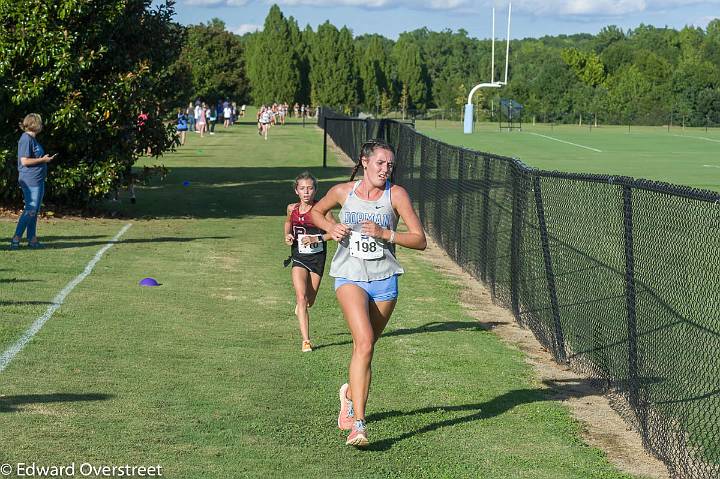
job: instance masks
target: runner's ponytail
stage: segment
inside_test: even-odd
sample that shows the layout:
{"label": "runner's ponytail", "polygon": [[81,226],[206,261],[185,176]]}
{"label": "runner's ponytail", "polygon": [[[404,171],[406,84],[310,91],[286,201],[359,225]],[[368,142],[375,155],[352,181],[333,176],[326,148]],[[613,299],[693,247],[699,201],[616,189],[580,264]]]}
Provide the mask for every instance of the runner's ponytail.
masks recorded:
{"label": "runner's ponytail", "polygon": [[360,159],[356,164],[353,169],[350,177],[350,181],[353,181],[356,175],[359,170],[362,164]]}

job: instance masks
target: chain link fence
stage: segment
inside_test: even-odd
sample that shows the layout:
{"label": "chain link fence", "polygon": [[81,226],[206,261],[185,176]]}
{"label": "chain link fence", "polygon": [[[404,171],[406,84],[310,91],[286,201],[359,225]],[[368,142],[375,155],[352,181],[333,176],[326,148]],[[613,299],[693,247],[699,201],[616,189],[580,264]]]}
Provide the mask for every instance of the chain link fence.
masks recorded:
{"label": "chain link fence", "polygon": [[369,138],[382,138],[397,148],[395,180],[409,191],[428,234],[464,269],[487,286],[495,301],[510,308],[519,324],[530,329],[556,360],[588,374],[605,390],[616,410],[641,434],[645,447],[664,462],[674,478],[720,478],[720,253],[720,193],[633,178],[544,171],[531,168],[514,159],[445,144],[416,132],[411,126],[390,120],[352,119],[325,109],[318,122],[341,150],[356,162],[361,143]]}

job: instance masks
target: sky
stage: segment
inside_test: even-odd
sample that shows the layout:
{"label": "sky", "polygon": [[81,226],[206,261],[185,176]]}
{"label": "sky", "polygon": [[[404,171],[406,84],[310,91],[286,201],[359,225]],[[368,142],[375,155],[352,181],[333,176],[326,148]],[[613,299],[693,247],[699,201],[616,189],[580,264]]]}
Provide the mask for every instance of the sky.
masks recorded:
{"label": "sky", "polygon": [[[176,0],[176,20],[183,25],[206,23],[215,16],[224,21],[229,31],[240,34],[260,29],[272,3],[278,4],[286,17],[293,16],[302,29],[309,23],[315,31],[318,25],[328,20],[337,27],[348,26],[355,36],[368,33],[376,33],[395,40],[400,33],[425,27],[433,31],[465,29],[472,38],[488,38],[492,36],[492,8],[496,7],[496,38],[505,39],[507,24],[507,0],[239,0]],[[616,25],[624,30],[643,24],[680,29],[688,24],[705,29],[710,20],[720,17],[720,0],[513,0],[512,7],[511,38],[536,38],[546,35],[585,33],[597,34],[605,25]]]}

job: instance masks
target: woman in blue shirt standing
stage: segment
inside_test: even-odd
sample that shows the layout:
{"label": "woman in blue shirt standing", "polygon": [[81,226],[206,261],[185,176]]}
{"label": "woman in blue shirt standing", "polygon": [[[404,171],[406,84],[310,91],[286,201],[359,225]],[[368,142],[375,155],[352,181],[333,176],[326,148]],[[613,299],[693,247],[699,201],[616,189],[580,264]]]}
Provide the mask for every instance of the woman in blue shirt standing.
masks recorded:
{"label": "woman in blue shirt standing", "polygon": [[24,132],[19,139],[17,161],[19,177],[19,183],[23,193],[24,203],[24,209],[20,217],[10,245],[10,249],[18,249],[23,233],[27,230],[28,247],[33,248],[41,247],[36,234],[37,215],[38,215],[44,193],[44,185],[47,172],[47,164],[54,159],[57,155],[50,156],[46,154],[43,148],[36,139],[36,135],[42,131],[43,126],[41,116],[35,113],[27,114],[20,126]]}
{"label": "woman in blue shirt standing", "polygon": [[179,107],[177,115],[177,132],[181,146],[185,144],[186,134],[188,130],[188,117],[184,110]]}

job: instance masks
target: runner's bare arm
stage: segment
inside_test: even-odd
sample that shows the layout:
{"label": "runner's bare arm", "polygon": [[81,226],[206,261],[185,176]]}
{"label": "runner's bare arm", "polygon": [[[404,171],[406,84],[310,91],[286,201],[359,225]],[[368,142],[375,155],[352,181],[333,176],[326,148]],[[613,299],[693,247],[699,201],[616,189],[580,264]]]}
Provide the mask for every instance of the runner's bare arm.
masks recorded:
{"label": "runner's bare arm", "polygon": [[[328,211],[325,216],[326,219],[334,224],[336,223],[336,221],[332,213],[332,211]],[[332,235],[328,232],[326,232],[326,233],[322,235],[322,240],[327,241],[331,239],[332,239]]]}
{"label": "runner's bare arm", "polygon": [[[409,195],[403,187],[393,184],[391,192],[392,205],[398,213],[407,227],[408,232],[396,232],[394,238],[394,243],[412,249],[423,250],[427,247],[427,242],[422,225],[413,207]],[[389,241],[391,234],[390,230],[385,230],[382,238]]]}
{"label": "runner's bare arm", "polygon": [[290,204],[287,206],[286,213],[287,213],[286,218],[284,225],[284,242],[289,245],[292,245],[294,238],[291,229],[292,229],[291,218],[292,211],[294,208],[295,204]]}
{"label": "runner's bare arm", "polygon": [[325,216],[337,205],[341,205],[352,187],[352,183],[344,183],[332,187],[324,197],[314,205],[311,211],[311,216],[314,224],[325,231],[330,234],[330,239],[340,241],[350,234],[350,229],[341,223],[336,223]]}

